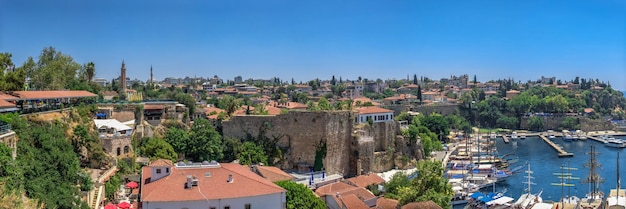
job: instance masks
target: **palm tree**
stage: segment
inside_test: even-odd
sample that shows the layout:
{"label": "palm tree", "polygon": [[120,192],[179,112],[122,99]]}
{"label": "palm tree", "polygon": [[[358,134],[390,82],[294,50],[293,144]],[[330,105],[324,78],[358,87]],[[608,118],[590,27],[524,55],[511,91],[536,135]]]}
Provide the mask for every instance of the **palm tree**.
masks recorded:
{"label": "palm tree", "polygon": [[87,62],[87,66],[85,70],[85,75],[88,82],[92,82],[95,76],[95,64],[93,62],[89,62],[88,64]]}

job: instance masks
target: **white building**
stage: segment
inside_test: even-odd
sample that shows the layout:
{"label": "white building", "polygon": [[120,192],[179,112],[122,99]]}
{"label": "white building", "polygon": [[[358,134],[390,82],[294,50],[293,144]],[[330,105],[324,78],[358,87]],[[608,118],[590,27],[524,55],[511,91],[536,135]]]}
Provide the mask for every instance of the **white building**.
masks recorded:
{"label": "white building", "polygon": [[386,122],[393,121],[394,117],[394,114],[392,110],[387,109],[374,106],[370,107],[363,107],[358,109],[359,113],[358,117],[356,119],[356,123],[360,124],[363,123],[367,123],[370,118],[371,118],[374,123],[382,122]]}
{"label": "white building", "polygon": [[120,122],[115,119],[94,119],[94,122],[101,138],[104,138],[108,136],[132,136],[132,134],[133,128],[125,124]]}
{"label": "white building", "polygon": [[235,163],[228,163],[220,164],[216,162],[186,163],[180,162],[173,166],[170,160],[157,160],[142,168],[141,202],[144,209],[247,209],[255,208],[278,209],[286,208],[286,190],[276,185],[251,171],[247,168]]}

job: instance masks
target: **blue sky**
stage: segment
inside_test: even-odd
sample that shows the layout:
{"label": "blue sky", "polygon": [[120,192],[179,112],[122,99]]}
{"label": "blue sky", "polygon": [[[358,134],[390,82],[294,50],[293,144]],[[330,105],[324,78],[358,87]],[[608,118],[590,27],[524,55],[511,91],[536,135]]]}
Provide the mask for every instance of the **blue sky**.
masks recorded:
{"label": "blue sky", "polygon": [[569,80],[576,76],[596,78],[610,82],[617,89],[626,90],[626,2],[621,0],[503,1],[430,1],[422,0],[400,1],[227,1],[212,0],[160,1],[32,1],[28,0],[0,2],[0,51],[11,52],[15,63],[21,64],[29,56],[37,57],[44,47],[51,46],[73,57],[78,63],[96,62],[97,77],[112,78],[118,76],[121,60],[126,60],[129,77],[145,80],[149,78],[149,67],[153,65],[155,78],[217,75],[225,79],[240,75],[246,78],[268,78],[277,76],[285,80],[307,81],[316,78],[328,79],[333,75],[351,79],[361,76],[368,78],[403,78],[414,74],[436,78],[462,74],[477,75],[479,81],[510,77],[516,80],[535,80],[543,75]]}

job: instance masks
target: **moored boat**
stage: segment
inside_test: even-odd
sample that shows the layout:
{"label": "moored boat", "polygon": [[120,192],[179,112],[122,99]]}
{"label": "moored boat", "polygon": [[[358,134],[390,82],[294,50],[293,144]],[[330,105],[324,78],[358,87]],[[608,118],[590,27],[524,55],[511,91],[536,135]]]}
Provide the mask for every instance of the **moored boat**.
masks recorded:
{"label": "moored boat", "polygon": [[624,140],[612,137],[608,137],[605,142],[605,145],[609,147],[620,148],[625,148],[626,146],[626,142],[625,144]]}

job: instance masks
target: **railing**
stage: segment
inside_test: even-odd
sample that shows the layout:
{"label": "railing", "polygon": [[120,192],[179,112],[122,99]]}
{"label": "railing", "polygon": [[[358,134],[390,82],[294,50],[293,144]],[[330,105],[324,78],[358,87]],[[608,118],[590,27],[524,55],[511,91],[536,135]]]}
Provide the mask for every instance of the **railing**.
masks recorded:
{"label": "railing", "polygon": [[93,189],[90,193],[90,195],[94,195],[96,197],[92,197],[90,204],[91,207],[92,205],[92,208],[97,209],[100,207],[100,203],[102,200],[102,196],[104,192],[105,184],[104,179],[109,176],[118,169],[117,168],[116,166],[113,166],[104,173],[98,177],[98,178],[95,185],[99,185],[98,187]]}
{"label": "railing", "polygon": [[4,125],[0,125],[0,135],[2,134],[9,133],[7,132],[11,131],[12,127],[10,124],[2,124]]}

